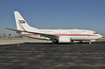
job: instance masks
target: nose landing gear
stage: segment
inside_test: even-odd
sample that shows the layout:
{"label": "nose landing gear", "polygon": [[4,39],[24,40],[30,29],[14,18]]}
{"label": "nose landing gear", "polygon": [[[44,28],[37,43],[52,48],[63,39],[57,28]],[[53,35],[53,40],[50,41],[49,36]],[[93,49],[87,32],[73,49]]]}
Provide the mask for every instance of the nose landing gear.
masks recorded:
{"label": "nose landing gear", "polygon": [[91,44],[91,40],[90,39],[89,44]]}

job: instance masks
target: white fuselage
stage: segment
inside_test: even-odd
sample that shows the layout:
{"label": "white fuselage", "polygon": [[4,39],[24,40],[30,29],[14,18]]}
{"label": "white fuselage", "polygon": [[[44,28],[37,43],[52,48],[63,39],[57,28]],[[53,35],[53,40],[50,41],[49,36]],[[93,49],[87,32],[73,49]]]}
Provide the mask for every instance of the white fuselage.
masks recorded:
{"label": "white fuselage", "polygon": [[[84,30],[72,29],[42,29],[36,30],[32,29],[31,32],[36,32],[41,33],[54,35],[62,37],[68,37],[72,39],[73,40],[94,40],[98,39],[102,37],[99,33],[98,35],[95,31],[88,30]],[[21,34],[23,35],[34,38],[41,39],[45,39],[49,40],[51,38],[42,37],[38,34],[22,33]]]}

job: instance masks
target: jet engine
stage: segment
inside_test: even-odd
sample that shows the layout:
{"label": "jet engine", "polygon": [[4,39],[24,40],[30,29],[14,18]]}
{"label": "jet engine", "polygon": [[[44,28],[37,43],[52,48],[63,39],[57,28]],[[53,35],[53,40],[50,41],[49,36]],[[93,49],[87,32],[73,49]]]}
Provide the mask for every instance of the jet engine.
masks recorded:
{"label": "jet engine", "polygon": [[70,37],[62,36],[60,37],[59,38],[59,42],[71,42],[71,38]]}

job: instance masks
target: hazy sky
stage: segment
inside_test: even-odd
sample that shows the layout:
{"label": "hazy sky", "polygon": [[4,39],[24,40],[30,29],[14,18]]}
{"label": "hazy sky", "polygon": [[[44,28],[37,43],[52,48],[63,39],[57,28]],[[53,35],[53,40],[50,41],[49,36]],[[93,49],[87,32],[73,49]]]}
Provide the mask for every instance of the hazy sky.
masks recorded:
{"label": "hazy sky", "polygon": [[16,33],[8,30],[3,29],[6,28],[4,27],[9,28],[16,29],[16,25],[14,15],[14,11],[19,11],[20,13],[30,26],[42,29],[59,29],[59,28],[64,29],[86,29],[96,31],[102,34],[105,34],[105,0],[0,0],[0,34],[4,34],[5,33],[9,34],[10,33],[14,34]]}

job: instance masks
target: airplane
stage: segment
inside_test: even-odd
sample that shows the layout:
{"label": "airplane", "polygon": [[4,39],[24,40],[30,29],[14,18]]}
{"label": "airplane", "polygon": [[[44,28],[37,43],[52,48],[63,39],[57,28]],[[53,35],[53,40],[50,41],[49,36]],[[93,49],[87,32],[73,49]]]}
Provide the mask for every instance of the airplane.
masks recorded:
{"label": "airplane", "polygon": [[91,44],[91,42],[95,42],[96,39],[100,39],[102,36],[94,31],[89,30],[75,29],[40,29],[29,26],[28,24],[20,14],[18,11],[14,11],[15,18],[17,29],[16,31],[16,29],[4,28],[6,29],[14,31],[17,33],[26,37],[37,39],[44,40],[53,41],[50,43],[54,44],[62,42],[65,43],[70,43],[74,41],[80,41],[82,44],[82,41],[89,41],[89,44]]}

